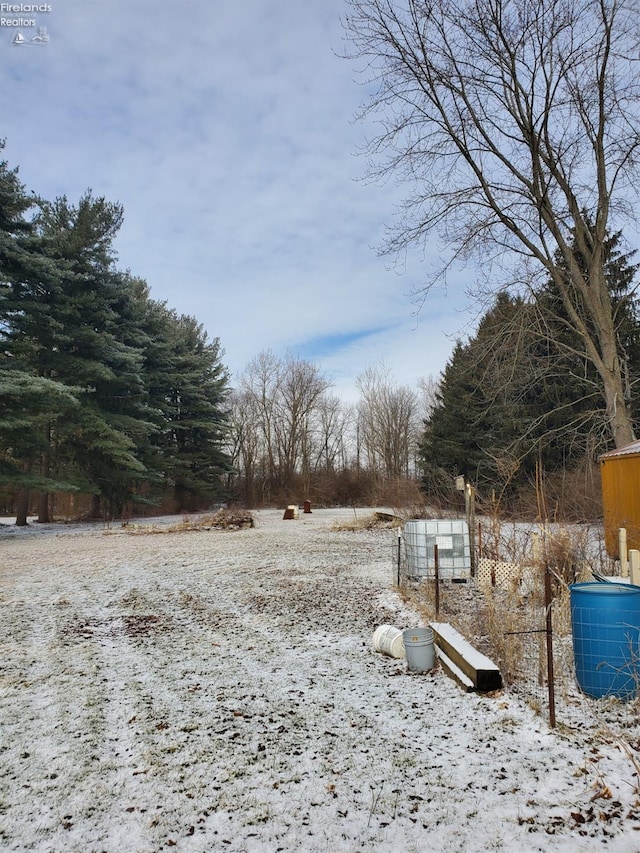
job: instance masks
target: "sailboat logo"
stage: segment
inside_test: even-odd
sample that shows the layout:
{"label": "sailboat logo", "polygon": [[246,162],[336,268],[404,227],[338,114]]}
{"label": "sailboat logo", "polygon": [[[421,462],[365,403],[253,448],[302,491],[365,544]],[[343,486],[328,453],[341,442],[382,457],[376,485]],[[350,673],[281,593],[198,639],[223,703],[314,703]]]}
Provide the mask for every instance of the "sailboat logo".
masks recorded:
{"label": "sailboat logo", "polygon": [[49,43],[49,36],[46,27],[39,27],[37,35],[29,39],[26,38],[22,33],[18,31],[11,41],[15,45],[41,45]]}

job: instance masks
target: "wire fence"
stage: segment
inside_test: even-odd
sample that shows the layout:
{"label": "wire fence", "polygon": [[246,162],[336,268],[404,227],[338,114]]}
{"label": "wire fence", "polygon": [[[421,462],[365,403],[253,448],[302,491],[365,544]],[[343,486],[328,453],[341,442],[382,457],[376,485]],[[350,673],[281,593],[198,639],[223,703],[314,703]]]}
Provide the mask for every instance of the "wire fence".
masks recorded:
{"label": "wire fence", "polygon": [[[399,536],[392,553],[394,582],[402,592],[422,613],[426,622],[447,622],[460,632],[474,647],[492,660],[500,669],[504,684],[524,698],[538,714],[554,725],[556,704],[560,713],[576,702],[578,692],[574,655],[569,586],[560,574],[539,564],[524,564],[479,558],[474,577],[436,580],[437,572],[430,571],[419,578],[409,564]],[[548,579],[545,595],[545,573]]]}

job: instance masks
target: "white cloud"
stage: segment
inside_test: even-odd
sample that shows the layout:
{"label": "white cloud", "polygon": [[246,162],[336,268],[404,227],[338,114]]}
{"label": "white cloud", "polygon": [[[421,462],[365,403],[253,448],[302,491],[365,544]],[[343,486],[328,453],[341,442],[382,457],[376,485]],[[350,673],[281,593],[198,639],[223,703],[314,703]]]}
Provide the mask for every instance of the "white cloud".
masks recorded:
{"label": "white cloud", "polygon": [[353,68],[334,54],[342,49],[339,15],[345,11],[343,0],[210,2],[197,0],[181,3],[57,0],[46,19],[51,43],[38,49],[11,46],[7,29],[0,30],[0,73],[12,83],[0,92],[7,160],[20,168],[25,185],[49,199],[64,193],[74,200],[87,188],[125,205],[125,222],[117,243],[121,265],[150,282],[152,295],[184,313],[193,314],[224,346],[226,362],[235,373],[261,350],[301,350],[315,339],[384,329],[335,350],[321,359],[345,396],[352,396],[353,376],[382,357],[400,381],[407,384],[444,367],[453,336],[466,320],[455,312],[463,304],[434,292],[416,325],[409,293],[431,265],[410,257],[406,274],[399,277],[370,247],[379,243],[398,197],[397,188],[357,182],[365,163],[353,154],[364,138],[364,129],[352,119],[363,92],[352,82]]}

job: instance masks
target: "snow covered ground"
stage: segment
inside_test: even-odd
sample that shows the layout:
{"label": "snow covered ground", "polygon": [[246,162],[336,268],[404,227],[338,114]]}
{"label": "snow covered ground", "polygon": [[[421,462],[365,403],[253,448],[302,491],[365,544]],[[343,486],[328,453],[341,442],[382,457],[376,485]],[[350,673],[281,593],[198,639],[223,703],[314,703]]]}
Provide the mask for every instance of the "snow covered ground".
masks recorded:
{"label": "snow covered ground", "polygon": [[447,852],[608,850],[629,853],[640,851],[640,803],[635,702],[619,710],[632,736],[625,745],[579,705],[573,720],[552,731],[508,690],[489,696],[464,693],[437,668],[427,675],[406,674],[406,663],[375,653],[370,642],[375,628],[384,622],[402,627],[421,624],[392,591],[390,531],[336,532],[330,525],[353,510],[317,510],[294,521],[282,521],[282,511],[257,512],[254,530],[141,534],[139,527],[61,526],[0,527],[0,849],[8,851],[249,851],[323,851]]}

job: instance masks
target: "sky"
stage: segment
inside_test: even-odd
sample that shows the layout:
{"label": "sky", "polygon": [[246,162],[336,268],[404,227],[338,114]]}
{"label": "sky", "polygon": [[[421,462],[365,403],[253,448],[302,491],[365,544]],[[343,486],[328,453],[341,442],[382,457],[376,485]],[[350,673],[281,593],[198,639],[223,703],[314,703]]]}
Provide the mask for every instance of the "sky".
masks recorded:
{"label": "sky", "polygon": [[75,203],[86,189],[124,206],[124,223],[116,242],[118,266],[149,282],[151,297],[199,320],[212,338],[218,337],[233,381],[262,350],[314,361],[334,384],[333,391],[348,401],[356,400],[355,378],[370,366],[384,365],[397,384],[412,386],[443,369],[456,339],[468,333],[470,317],[465,289],[472,281],[471,271],[456,271],[447,291],[434,290],[418,313],[414,294],[440,264],[439,248],[434,244],[400,259],[382,256],[377,252],[403,193],[393,180],[378,185],[365,181],[366,159],[360,151],[375,127],[354,118],[367,90],[358,79],[356,65],[340,56],[346,48],[341,22],[347,0],[183,0],[178,4],[153,0],[54,0],[50,3],[9,3],[0,11],[0,138],[7,140],[3,156],[29,190],[50,200],[63,194]]}

